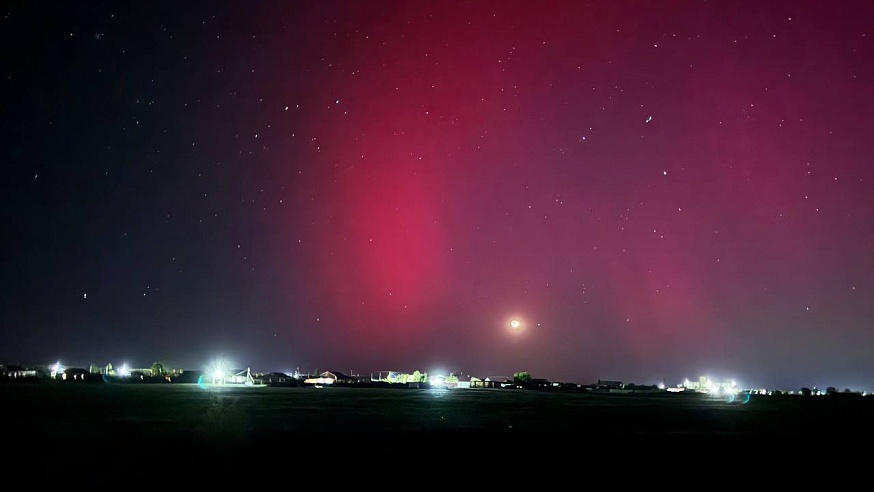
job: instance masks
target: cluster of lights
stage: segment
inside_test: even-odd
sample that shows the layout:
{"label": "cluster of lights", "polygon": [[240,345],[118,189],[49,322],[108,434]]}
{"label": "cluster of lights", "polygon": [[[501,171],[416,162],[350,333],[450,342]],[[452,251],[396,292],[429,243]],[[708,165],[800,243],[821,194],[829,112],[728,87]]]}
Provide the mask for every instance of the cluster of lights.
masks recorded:
{"label": "cluster of lights", "polygon": [[[728,396],[736,396],[741,393],[745,393],[748,399],[750,395],[770,395],[775,392],[763,388],[742,391],[734,379],[727,383],[717,383],[703,376],[699,381],[694,383],[687,379],[678,387],[666,387],[664,383],[659,383],[657,388],[671,392],[695,391],[717,397]],[[228,362],[223,359],[215,359],[205,372],[210,376],[212,385],[221,385],[229,383],[238,384],[250,384],[251,376],[248,369],[240,373],[234,374],[230,371]],[[438,373],[429,374],[425,372],[425,378],[432,387],[439,388],[452,387],[458,380],[457,376],[450,374],[448,376]],[[50,366],[50,378],[67,380],[68,376],[66,372],[67,367],[58,361]],[[130,377],[133,373],[125,362],[114,374],[121,377]],[[513,318],[508,322],[509,328],[515,331],[522,329],[522,322],[517,318]],[[825,391],[814,389],[812,395],[826,395]],[[107,371],[112,371],[110,364]],[[788,394],[796,394],[794,390]],[[868,392],[862,392],[864,397]],[[300,374],[296,370],[294,375]]]}
{"label": "cluster of lights", "polygon": [[55,363],[51,367],[50,377],[54,379],[60,376],[63,378],[65,373],[64,372],[66,368],[62,365],[59,360]]}
{"label": "cluster of lights", "polygon": [[[67,379],[67,366],[63,365],[60,361],[58,361],[50,366],[50,376],[53,380],[59,378],[65,380]],[[123,377],[129,377],[133,374],[131,370],[125,362],[119,370],[113,370],[111,364],[104,369],[103,373],[106,375],[113,375]]]}

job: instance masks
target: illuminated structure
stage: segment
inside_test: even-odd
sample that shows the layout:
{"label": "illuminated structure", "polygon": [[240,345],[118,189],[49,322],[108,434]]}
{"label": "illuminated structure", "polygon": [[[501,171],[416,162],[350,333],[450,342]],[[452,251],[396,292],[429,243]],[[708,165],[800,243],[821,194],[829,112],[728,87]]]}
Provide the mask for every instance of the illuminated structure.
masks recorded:
{"label": "illuminated structure", "polygon": [[58,361],[50,367],[50,376],[52,379],[63,378],[65,368],[62,364]]}
{"label": "illuminated structure", "polygon": [[370,378],[371,382],[382,382],[394,384],[401,384],[420,383],[431,382],[427,372],[421,372],[417,370],[412,373],[413,374],[396,371],[382,371],[372,372]]}
{"label": "illuminated structure", "polygon": [[347,375],[337,371],[325,371],[318,375],[318,377],[312,378],[307,378],[303,381],[305,385],[321,387],[333,385],[351,385],[358,382],[357,378]]}
{"label": "illuminated structure", "polygon": [[702,376],[696,381],[691,381],[687,378],[681,386],[682,390],[709,394],[717,396],[726,395],[733,395],[739,393],[740,389],[734,380],[720,382],[720,381],[711,380],[708,376]]}

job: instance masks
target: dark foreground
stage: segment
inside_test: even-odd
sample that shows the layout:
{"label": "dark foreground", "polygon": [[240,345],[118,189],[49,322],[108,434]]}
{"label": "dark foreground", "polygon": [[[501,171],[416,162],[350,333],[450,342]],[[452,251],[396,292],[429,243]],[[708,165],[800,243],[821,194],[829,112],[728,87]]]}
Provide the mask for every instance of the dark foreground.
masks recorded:
{"label": "dark foreground", "polygon": [[681,470],[709,467],[773,467],[788,459],[792,468],[850,462],[869,453],[874,437],[874,397],[755,396],[746,403],[695,395],[604,395],[524,390],[471,389],[237,388],[202,389],[196,385],[174,384],[161,385],[37,383],[0,385],[6,477],[18,474],[40,482],[55,477],[92,483],[121,477],[139,482],[184,477],[218,480],[225,486],[245,478],[313,473],[324,478],[372,477],[375,469],[392,476],[437,466],[441,473],[485,475],[510,480],[517,473],[563,474],[607,466],[619,471],[670,465]]}

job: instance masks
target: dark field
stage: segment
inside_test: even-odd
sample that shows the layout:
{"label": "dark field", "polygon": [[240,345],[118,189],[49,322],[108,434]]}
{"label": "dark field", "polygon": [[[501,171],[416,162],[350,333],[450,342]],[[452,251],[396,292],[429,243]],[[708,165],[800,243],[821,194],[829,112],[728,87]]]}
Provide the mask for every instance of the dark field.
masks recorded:
{"label": "dark field", "polygon": [[838,459],[851,460],[867,451],[874,433],[874,396],[755,396],[745,404],[695,395],[601,395],[588,393],[523,390],[469,389],[243,388],[202,389],[193,384],[139,385],[134,384],[12,383],[0,385],[6,464],[18,463],[7,470],[33,477],[72,476],[80,478],[124,476],[154,477],[157,470],[227,469],[231,481],[235,467],[273,473],[296,473],[309,465],[357,471],[361,467],[422,467],[429,463],[463,463],[466,470],[475,463],[491,472],[512,470],[520,463],[571,470],[580,466],[640,467],[651,461],[675,461],[681,468],[702,460],[753,466],[771,463],[778,457],[821,464]]}

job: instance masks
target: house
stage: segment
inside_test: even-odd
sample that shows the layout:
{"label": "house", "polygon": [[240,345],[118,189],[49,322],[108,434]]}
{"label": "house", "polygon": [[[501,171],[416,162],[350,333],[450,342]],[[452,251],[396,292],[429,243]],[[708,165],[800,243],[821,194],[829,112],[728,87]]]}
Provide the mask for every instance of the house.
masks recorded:
{"label": "house", "polygon": [[623,383],[620,381],[606,380],[602,380],[600,378],[596,384],[596,387],[602,389],[620,389],[623,387]]}
{"label": "house", "polygon": [[16,380],[29,379],[36,379],[39,375],[35,369],[27,368],[17,365],[6,365],[0,364],[0,375],[6,378]]}
{"label": "house", "polygon": [[299,378],[280,372],[272,372],[268,373],[257,374],[253,377],[257,382],[271,386],[295,387],[303,385],[303,381]]}
{"label": "house", "polygon": [[486,377],[484,378],[470,377],[469,386],[471,388],[501,388],[512,387],[514,386],[512,380],[503,376],[497,377]]}
{"label": "house", "polygon": [[538,389],[549,389],[552,385],[548,379],[544,378],[532,378],[528,384],[528,387]]}
{"label": "house", "polygon": [[318,377],[312,378],[308,378],[304,380],[304,385],[309,386],[325,386],[329,385],[338,386],[350,386],[358,383],[358,379],[354,376],[350,376],[338,371],[326,371],[319,374]]}

